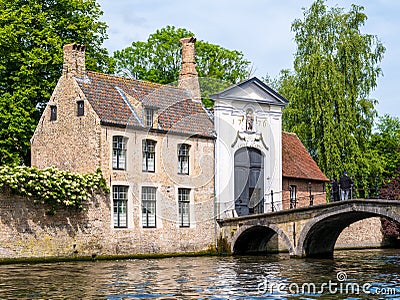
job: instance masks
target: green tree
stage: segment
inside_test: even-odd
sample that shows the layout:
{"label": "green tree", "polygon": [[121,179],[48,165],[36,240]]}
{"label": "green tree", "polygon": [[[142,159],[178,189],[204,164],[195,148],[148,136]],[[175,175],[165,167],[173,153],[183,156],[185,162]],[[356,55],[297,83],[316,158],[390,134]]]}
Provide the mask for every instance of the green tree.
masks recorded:
{"label": "green tree", "polygon": [[369,148],[369,140],[376,112],[374,107],[376,101],[369,98],[369,94],[377,85],[377,78],[381,75],[380,62],[386,49],[375,35],[361,33],[361,29],[367,19],[361,6],[352,5],[347,13],[343,8],[328,8],[323,0],[316,0],[308,10],[304,10],[304,18],[295,20],[292,25],[297,45],[293,71],[283,70],[277,82],[278,90],[290,100],[284,111],[283,120],[284,129],[296,133],[328,177],[337,176],[345,170],[357,178],[359,184],[366,185],[368,178],[382,172],[381,162],[375,150]]}
{"label": "green tree", "polygon": [[[177,82],[181,66],[181,46],[179,41],[181,38],[195,36],[193,33],[183,28],[176,28],[173,26],[168,26],[157,31],[149,36],[146,42],[132,42],[131,46],[119,51],[114,52],[114,56],[116,63],[116,73],[124,75],[133,78],[166,84]],[[205,42],[200,40],[195,43],[197,70],[200,78],[210,78],[220,82],[224,82],[228,84],[233,84],[246,78],[250,75],[250,62],[245,59],[242,52],[235,50],[229,50],[217,45]]]}
{"label": "green tree", "polygon": [[382,159],[383,168],[384,170],[382,175],[384,179],[389,179],[393,178],[397,175],[396,172],[400,166],[400,119],[396,117],[393,117],[387,114],[380,117],[376,127],[377,127],[376,132],[372,135],[371,140],[371,148],[375,149],[379,154]]}
{"label": "green tree", "polygon": [[61,73],[63,56],[62,49],[64,44],[75,42],[85,44],[87,48],[87,63],[88,69],[97,70],[107,70],[110,62],[106,48],[101,47],[106,35],[106,24],[97,20],[103,14],[95,0],[0,0],[0,155],[0,164],[17,164],[29,161],[29,142],[42,111],[48,101]]}

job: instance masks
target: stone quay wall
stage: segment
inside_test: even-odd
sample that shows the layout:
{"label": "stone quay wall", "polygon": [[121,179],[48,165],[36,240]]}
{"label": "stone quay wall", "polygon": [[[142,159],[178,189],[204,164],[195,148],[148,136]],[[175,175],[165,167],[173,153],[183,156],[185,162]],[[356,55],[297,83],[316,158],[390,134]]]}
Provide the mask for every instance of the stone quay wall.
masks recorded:
{"label": "stone quay wall", "polygon": [[73,208],[57,208],[55,216],[46,214],[51,209],[43,204],[34,204],[32,200],[22,197],[0,193],[0,260],[27,258],[66,258],[124,255],[147,254],[189,253],[209,250],[215,247],[214,220],[208,220],[192,228],[179,228],[173,224],[159,228],[113,228],[109,195],[99,195],[93,198],[85,211],[80,211]]}
{"label": "stone quay wall", "polygon": [[379,217],[374,217],[366,219],[354,223],[345,228],[340,235],[337,240],[335,246],[336,249],[361,248],[375,247],[377,248],[387,246],[385,240],[382,227],[381,221]]}
{"label": "stone quay wall", "polygon": [[[191,228],[180,228],[173,224],[166,224],[161,228],[113,228],[112,225],[109,196],[97,195],[87,206],[86,211],[79,211],[75,209],[58,207],[54,216],[46,213],[51,209],[42,204],[34,204],[31,199],[0,193],[0,260],[27,258],[69,258],[97,256],[110,256],[143,254],[198,253],[215,248],[215,229],[213,220],[204,221]],[[381,247],[383,239],[380,218],[370,218],[352,224],[343,231],[337,241],[335,248],[348,248]],[[285,250],[282,244],[273,239],[269,248],[272,252]]]}

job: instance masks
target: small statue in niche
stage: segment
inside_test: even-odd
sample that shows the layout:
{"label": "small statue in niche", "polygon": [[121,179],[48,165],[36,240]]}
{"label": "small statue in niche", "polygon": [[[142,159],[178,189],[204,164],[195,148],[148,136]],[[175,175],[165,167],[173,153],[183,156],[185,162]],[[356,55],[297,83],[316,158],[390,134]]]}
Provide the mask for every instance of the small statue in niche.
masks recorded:
{"label": "small statue in niche", "polygon": [[254,132],[254,119],[253,110],[251,109],[247,109],[246,112],[246,131],[252,132],[253,130]]}

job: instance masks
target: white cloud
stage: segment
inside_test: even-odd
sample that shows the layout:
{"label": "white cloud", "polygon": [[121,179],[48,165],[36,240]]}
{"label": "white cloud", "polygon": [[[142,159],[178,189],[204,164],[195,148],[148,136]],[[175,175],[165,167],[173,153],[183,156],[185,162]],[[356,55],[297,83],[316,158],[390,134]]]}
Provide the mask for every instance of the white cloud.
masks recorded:
{"label": "white cloud", "polygon": [[[293,34],[290,30],[291,24],[295,18],[301,18],[303,14],[302,7],[308,7],[312,4],[313,0],[252,0],[246,1],[240,0],[205,0],[199,1],[169,0],[151,0],[147,1],[131,0],[98,0],[104,12],[103,20],[109,24],[109,40],[104,43],[110,52],[122,49],[130,45],[132,41],[146,40],[148,35],[167,25],[172,25],[185,28],[195,33],[199,39],[220,45],[226,48],[239,50],[243,52],[246,58],[252,61],[256,69],[256,76],[261,77],[267,74],[275,77],[281,69],[291,68],[295,49]],[[387,48],[386,54],[382,66],[385,77],[379,80],[379,85],[373,96],[380,99],[379,112],[400,116],[400,106],[395,104],[396,98],[400,91],[400,86],[397,82],[397,72],[400,62],[400,47],[397,36],[400,25],[400,1],[390,0],[371,1],[365,0],[357,0],[359,4],[365,7],[365,12],[368,17],[364,32],[378,35]],[[349,8],[351,3],[346,0],[327,0],[327,5]]]}

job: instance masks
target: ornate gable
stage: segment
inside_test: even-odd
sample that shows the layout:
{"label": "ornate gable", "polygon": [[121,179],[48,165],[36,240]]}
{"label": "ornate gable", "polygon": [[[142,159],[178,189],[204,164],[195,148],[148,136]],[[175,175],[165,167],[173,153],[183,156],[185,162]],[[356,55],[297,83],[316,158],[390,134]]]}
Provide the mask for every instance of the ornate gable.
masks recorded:
{"label": "ornate gable", "polygon": [[235,100],[260,103],[261,104],[267,104],[281,106],[285,106],[289,101],[279,94],[256,77],[254,77],[235,85],[234,85],[226,89],[219,93],[211,95],[211,99],[217,100],[218,99]]}

